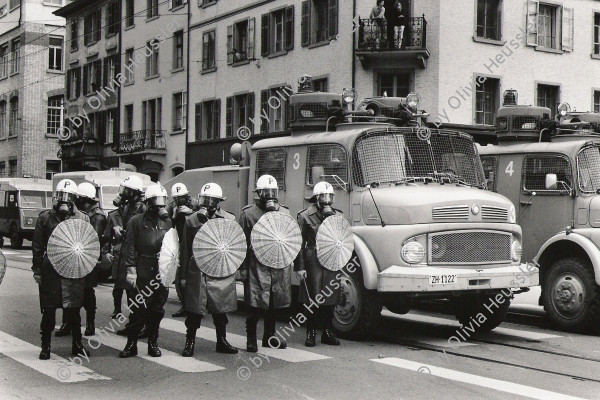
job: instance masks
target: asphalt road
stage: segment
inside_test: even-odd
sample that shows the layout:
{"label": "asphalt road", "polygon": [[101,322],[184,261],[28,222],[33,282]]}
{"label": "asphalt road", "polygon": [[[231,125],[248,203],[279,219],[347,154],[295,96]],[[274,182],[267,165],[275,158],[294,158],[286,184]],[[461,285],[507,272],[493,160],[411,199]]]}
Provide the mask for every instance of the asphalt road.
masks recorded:
{"label": "asphalt road", "polygon": [[[118,327],[118,321],[111,321],[112,301],[110,285],[102,285],[96,289],[98,301],[97,335],[89,340],[84,337],[84,345],[95,348],[90,359],[73,359],[70,353],[70,338],[52,338],[53,359],[49,361],[38,361],[40,312],[37,287],[30,272],[31,250],[4,250],[9,267],[0,288],[0,399],[56,399],[61,398],[126,399],[185,399],[189,398],[278,399],[526,399],[600,399],[600,341],[598,337],[572,334],[550,330],[542,317],[522,312],[528,309],[535,311],[537,299],[534,291],[520,296],[515,300],[521,306],[511,308],[510,319],[491,333],[468,338],[453,317],[429,311],[414,312],[400,316],[385,311],[381,326],[368,341],[356,342],[344,340],[339,348],[319,344],[310,350],[304,347],[304,329],[296,327],[294,332],[280,328],[289,324],[284,318],[278,322],[278,331],[287,337],[289,348],[285,350],[259,349],[260,354],[250,354],[243,350],[236,356],[216,354],[214,327],[209,317],[199,335],[194,358],[184,359],[179,355],[185,342],[183,319],[169,317],[179,306],[172,289],[158,340],[164,357],[154,359],[146,356],[146,345],[140,341],[138,357],[122,360],[116,356],[126,340],[109,332]],[[242,350],[245,346],[244,319],[242,313],[230,313],[227,339]],[[461,333],[468,341],[447,340]]]}

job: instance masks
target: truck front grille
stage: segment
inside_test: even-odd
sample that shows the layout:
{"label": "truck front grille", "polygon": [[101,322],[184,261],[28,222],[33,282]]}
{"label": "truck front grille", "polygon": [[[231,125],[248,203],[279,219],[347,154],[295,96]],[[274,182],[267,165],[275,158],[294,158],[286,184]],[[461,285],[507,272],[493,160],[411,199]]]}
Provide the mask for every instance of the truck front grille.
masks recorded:
{"label": "truck front grille", "polygon": [[434,207],[432,210],[432,217],[434,220],[467,219],[469,218],[469,205],[458,205],[456,206]]}
{"label": "truck front grille", "polygon": [[507,232],[488,231],[480,230],[470,230],[468,231],[458,231],[429,234],[428,259],[429,264],[462,264],[467,265],[474,264],[497,263],[511,263],[511,250],[512,234]]}
{"label": "truck front grille", "polygon": [[508,222],[508,209],[503,207],[490,206],[482,205],[481,209],[482,215],[482,220],[489,220],[503,222]]}

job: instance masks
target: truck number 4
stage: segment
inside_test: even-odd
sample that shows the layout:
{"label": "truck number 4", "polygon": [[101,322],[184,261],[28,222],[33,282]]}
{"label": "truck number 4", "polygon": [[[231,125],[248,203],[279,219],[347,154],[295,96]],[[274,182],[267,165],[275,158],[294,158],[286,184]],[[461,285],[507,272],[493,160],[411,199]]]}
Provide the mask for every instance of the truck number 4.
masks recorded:
{"label": "truck number 4", "polygon": [[512,176],[514,172],[514,168],[513,161],[510,161],[506,168],[505,173],[512,177]]}

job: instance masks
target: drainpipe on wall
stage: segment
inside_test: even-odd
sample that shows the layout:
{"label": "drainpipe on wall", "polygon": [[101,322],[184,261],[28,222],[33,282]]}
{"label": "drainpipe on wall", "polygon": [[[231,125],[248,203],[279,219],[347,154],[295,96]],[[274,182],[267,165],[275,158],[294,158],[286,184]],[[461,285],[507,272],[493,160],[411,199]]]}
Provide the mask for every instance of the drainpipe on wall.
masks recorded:
{"label": "drainpipe on wall", "polygon": [[191,101],[190,84],[190,64],[191,66],[190,57],[190,28],[191,16],[190,7],[191,1],[187,1],[187,15],[188,19],[187,22],[187,58],[186,62],[187,66],[186,77],[187,104],[186,105],[187,110],[186,115],[187,120],[186,123],[185,143],[184,158],[184,172],[187,168],[188,162],[188,149],[190,126],[190,105]]}
{"label": "drainpipe on wall", "polygon": [[[118,125],[117,123],[118,129],[118,138],[120,141],[121,121],[122,121],[121,114],[121,85],[119,85],[117,96],[117,107],[118,113],[117,111]],[[119,58],[123,53],[122,46],[123,24],[123,20],[121,20],[119,27],[118,50]],[[117,167],[121,166],[120,158],[117,152]],[[120,0],[119,3],[120,8],[122,11],[123,2]],[[114,145],[115,138],[113,134],[113,143]],[[127,63],[127,60],[124,61]],[[118,64],[121,65],[121,62]],[[103,152],[104,154],[104,149]]]}
{"label": "drainpipe on wall", "polygon": [[[356,89],[356,70],[355,72],[356,66],[355,44],[356,40],[356,32],[352,32],[352,41],[351,45],[352,49],[351,53],[352,55],[352,63],[351,88]],[[356,0],[353,0],[353,8],[352,21],[354,22],[356,18],[357,7]],[[352,106],[354,110],[356,106],[356,102],[355,101]]]}

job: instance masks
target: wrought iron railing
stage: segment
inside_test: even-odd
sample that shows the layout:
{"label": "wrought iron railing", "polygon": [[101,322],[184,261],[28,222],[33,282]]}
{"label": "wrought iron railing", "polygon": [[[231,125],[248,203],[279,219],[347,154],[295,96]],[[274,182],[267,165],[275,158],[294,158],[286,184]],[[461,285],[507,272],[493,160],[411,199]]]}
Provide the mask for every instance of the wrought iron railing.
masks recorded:
{"label": "wrought iron railing", "polygon": [[358,27],[358,45],[356,49],[366,51],[382,51],[412,49],[426,49],[426,29],[427,23],[424,15],[421,17],[407,18],[403,29],[399,26],[395,26],[382,19],[363,19],[359,18]]}
{"label": "wrought iron railing", "polygon": [[112,146],[112,150],[116,153],[130,153],[148,150],[166,150],[166,131],[162,130],[137,130],[139,131],[124,132],[118,134]]}
{"label": "wrought iron railing", "polygon": [[87,142],[79,140],[74,142],[66,142],[61,143],[61,148],[58,153],[58,157],[64,160],[80,159],[84,158],[88,159],[92,158],[97,159],[101,158],[103,154],[103,145],[100,143],[89,141]]}

